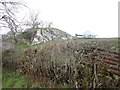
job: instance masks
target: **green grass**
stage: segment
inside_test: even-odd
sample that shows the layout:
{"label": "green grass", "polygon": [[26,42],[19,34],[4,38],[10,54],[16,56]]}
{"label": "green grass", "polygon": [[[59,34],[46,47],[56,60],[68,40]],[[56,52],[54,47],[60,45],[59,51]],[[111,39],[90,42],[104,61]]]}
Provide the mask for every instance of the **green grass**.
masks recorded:
{"label": "green grass", "polygon": [[2,77],[3,75],[2,80],[2,88],[43,88],[44,86],[42,84],[38,83],[34,83],[30,80],[27,79],[24,75],[10,71],[6,69],[3,69],[3,73]]}
{"label": "green grass", "polygon": [[63,40],[58,40],[54,41],[49,41],[45,43],[37,44],[29,46],[32,47],[44,45],[54,44],[57,43],[65,41]]}
{"label": "green grass", "polygon": [[2,87],[5,88],[27,88],[27,79],[25,79],[25,77],[19,74],[17,74],[13,72],[9,71],[5,69],[4,69],[3,73],[2,82]]}
{"label": "green grass", "polygon": [[48,28],[46,27],[42,28],[31,28],[26,30],[29,31],[40,30],[40,29],[43,30],[47,30],[49,27]]}
{"label": "green grass", "polygon": [[15,48],[25,48],[29,47],[29,45],[22,43],[23,44],[19,44],[15,45]]}
{"label": "green grass", "polygon": [[[32,45],[28,45],[23,43],[22,45],[22,43],[20,44],[15,45],[15,48],[22,48],[33,47],[45,45],[53,44],[63,42],[67,40],[57,40],[55,41],[49,41],[45,43],[38,44]],[[108,40],[106,41],[113,40],[118,40],[118,38],[102,38],[90,39],[78,38],[74,38],[76,39],[68,40],[69,41],[75,41],[73,40],[82,42],[86,41],[97,40]],[[118,46],[115,46],[111,47],[111,50],[116,50],[116,47]],[[119,42],[119,44],[120,44],[120,43]]]}
{"label": "green grass", "polygon": [[75,38],[75,40],[87,41],[92,40],[118,40],[118,38],[92,38],[94,39],[88,38],[81,38],[77,37],[79,38]]}
{"label": "green grass", "polygon": [[[24,75],[10,71],[7,69],[3,69],[3,73],[2,77],[3,75],[2,80],[2,88],[45,88],[50,86],[47,86],[39,82],[32,82],[32,81],[27,79]],[[61,86],[60,84],[61,88],[73,88],[73,87],[69,85],[65,85],[61,84]]]}
{"label": "green grass", "polygon": [[20,44],[15,45],[15,49],[16,48],[22,49],[21,48],[34,47],[43,45],[47,45],[55,43],[63,42],[65,40],[57,40],[55,41],[49,41],[45,43],[38,44],[32,45],[28,45],[23,43],[22,45],[22,43]]}

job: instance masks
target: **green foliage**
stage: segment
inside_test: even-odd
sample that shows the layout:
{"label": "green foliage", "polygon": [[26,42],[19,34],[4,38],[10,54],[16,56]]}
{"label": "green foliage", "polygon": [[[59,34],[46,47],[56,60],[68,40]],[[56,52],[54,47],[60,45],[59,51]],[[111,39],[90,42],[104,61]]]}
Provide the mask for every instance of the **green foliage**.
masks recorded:
{"label": "green foliage", "polygon": [[2,84],[3,88],[18,88],[22,87],[25,88],[26,86],[25,87],[22,85],[27,84],[26,81],[27,81],[22,75],[18,74],[16,74],[7,70],[3,70],[3,77],[2,81],[3,85]]}
{"label": "green foliage", "polygon": [[43,88],[43,85],[42,87],[40,83],[34,83],[27,79],[24,75],[10,71],[7,69],[3,69],[3,73],[2,82],[2,88]]}
{"label": "green foliage", "polygon": [[29,40],[31,40],[32,36],[32,33],[34,33],[30,31],[26,31],[22,33],[23,38]]}
{"label": "green foliage", "polygon": [[16,43],[15,48],[26,48],[30,46],[24,43],[20,43],[22,44],[17,44]]}

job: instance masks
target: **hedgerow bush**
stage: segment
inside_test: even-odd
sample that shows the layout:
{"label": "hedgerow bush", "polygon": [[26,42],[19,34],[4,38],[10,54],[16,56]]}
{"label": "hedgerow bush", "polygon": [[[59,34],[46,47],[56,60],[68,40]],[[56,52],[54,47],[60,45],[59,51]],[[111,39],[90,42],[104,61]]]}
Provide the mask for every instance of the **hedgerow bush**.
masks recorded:
{"label": "hedgerow bush", "polygon": [[120,77],[112,74],[107,71],[108,65],[103,63],[104,62],[96,61],[92,58],[95,52],[96,51],[92,49],[94,48],[101,47],[102,44],[103,46],[102,48],[107,48],[112,46],[114,44],[108,44],[111,42],[105,42],[105,44],[104,46],[104,41],[97,41],[81,42],[83,43],[76,41],[65,41],[67,42],[51,44],[38,47],[31,47],[24,49],[15,49],[7,50],[3,52],[3,63],[4,67],[8,67],[8,68],[13,70],[17,72],[23,73],[26,75],[30,75],[36,78],[42,79],[44,77],[48,78],[46,82],[50,82],[48,83],[54,82],[58,84],[71,85],[72,87],[79,88],[93,88],[112,87],[110,88],[120,87],[119,85],[120,81]]}

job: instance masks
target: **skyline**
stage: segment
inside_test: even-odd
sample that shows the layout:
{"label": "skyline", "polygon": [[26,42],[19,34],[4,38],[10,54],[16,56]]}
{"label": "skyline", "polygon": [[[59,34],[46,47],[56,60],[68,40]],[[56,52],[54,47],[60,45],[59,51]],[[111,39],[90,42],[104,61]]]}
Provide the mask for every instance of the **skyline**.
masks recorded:
{"label": "skyline", "polygon": [[[94,34],[98,36],[96,37],[118,37],[118,2],[119,0],[83,0],[85,1],[81,0],[36,0],[36,2],[34,1],[23,0],[30,9],[38,11],[37,10],[41,11],[40,12],[40,18],[44,21],[49,21],[53,22],[53,27],[57,28],[66,32],[74,36],[77,32],[77,34],[82,34],[87,31],[89,31]],[[26,11],[24,8],[24,12],[22,9],[20,15],[24,17],[25,14],[27,18],[28,13],[29,13],[27,9]]]}

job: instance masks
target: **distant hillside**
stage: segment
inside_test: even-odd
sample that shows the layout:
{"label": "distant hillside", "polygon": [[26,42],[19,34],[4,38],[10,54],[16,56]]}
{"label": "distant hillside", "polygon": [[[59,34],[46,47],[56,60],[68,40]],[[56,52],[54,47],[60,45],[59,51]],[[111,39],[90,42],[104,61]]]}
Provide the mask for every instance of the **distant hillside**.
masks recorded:
{"label": "distant hillside", "polygon": [[40,28],[35,30],[36,32],[33,39],[31,44],[34,45],[35,44],[44,43],[49,41],[62,40],[68,40],[73,38],[74,37],[69,34],[61,30],[54,28]]}
{"label": "distant hillside", "polygon": [[[45,43],[49,41],[53,41],[64,40],[68,40],[73,38],[73,36],[63,31],[56,28],[48,27],[50,28],[42,28],[32,29],[28,29],[21,33],[16,36],[17,40],[18,40],[18,44],[21,43],[23,43],[29,45],[33,45],[43,43]],[[12,34],[13,33],[9,32],[7,34],[2,36],[3,40],[3,48],[11,48],[9,47],[14,46],[13,44],[14,42],[12,38]]]}

